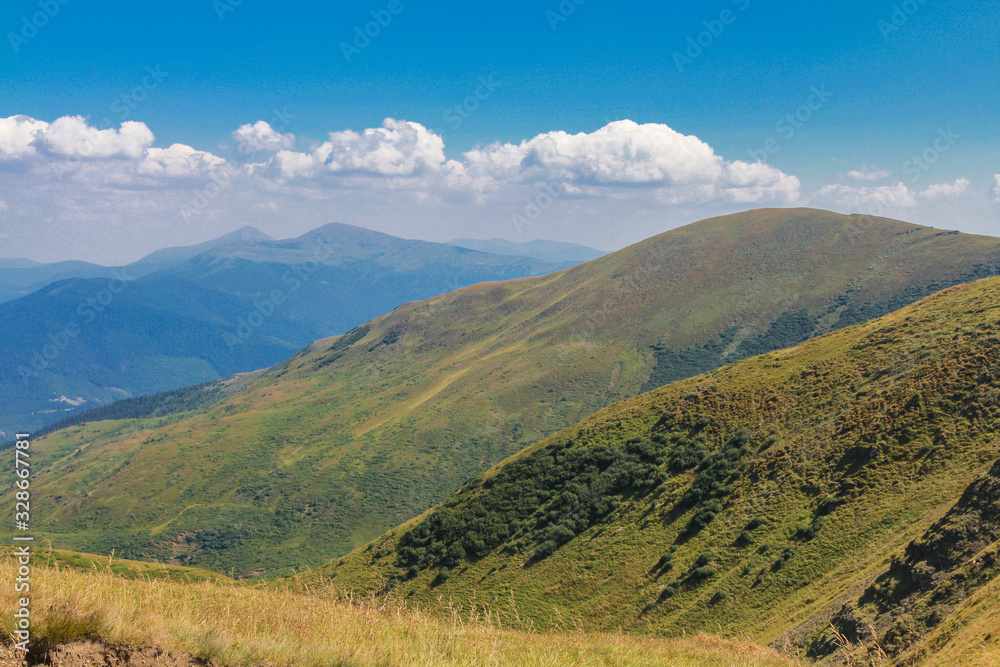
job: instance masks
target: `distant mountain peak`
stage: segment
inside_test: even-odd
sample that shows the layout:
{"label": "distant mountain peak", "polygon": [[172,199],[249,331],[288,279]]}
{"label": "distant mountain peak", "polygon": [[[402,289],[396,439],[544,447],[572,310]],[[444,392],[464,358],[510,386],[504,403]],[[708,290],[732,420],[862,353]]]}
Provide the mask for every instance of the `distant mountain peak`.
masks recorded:
{"label": "distant mountain peak", "polygon": [[294,240],[301,241],[309,241],[318,236],[323,235],[342,240],[355,242],[380,240],[384,241],[391,239],[395,241],[401,240],[399,237],[362,227],[338,222],[329,222],[303,234]]}
{"label": "distant mountain peak", "polygon": [[267,241],[274,240],[269,235],[252,226],[246,225],[231,233],[219,238],[225,238],[229,236],[238,237],[245,241]]}
{"label": "distant mountain peak", "polygon": [[197,244],[188,246],[173,247],[161,249],[147,255],[130,266],[133,270],[138,269],[141,275],[172,267],[201,254],[221,247],[244,243],[268,242],[272,240],[270,236],[253,227],[248,225],[217,238]]}

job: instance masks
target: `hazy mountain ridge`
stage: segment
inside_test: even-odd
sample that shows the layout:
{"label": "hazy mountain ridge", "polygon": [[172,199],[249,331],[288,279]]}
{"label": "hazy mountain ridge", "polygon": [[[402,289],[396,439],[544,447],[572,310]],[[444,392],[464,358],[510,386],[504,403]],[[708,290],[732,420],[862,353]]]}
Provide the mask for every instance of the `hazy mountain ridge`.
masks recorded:
{"label": "hazy mountain ridge", "polygon": [[64,280],[97,278],[133,280],[158,271],[173,267],[200,254],[221,246],[249,240],[270,240],[267,235],[252,227],[246,226],[229,234],[196,245],[167,248],[155,251],[135,262],[122,266],[106,266],[80,261],[66,261],[51,263],[41,263],[22,259],[0,260],[0,303],[28,295],[56,282]]}
{"label": "hazy mountain ridge", "polygon": [[445,292],[473,283],[542,274],[565,267],[522,257],[503,257],[420,241],[410,241],[347,225],[330,224],[294,239],[276,241],[249,227],[198,246],[162,250],[121,270],[100,267],[100,278],[71,278],[52,283],[27,296],[0,304],[0,350],[0,431],[33,430],[80,410],[121,398],[159,392],[271,366],[315,340],[343,332],[405,302]]}

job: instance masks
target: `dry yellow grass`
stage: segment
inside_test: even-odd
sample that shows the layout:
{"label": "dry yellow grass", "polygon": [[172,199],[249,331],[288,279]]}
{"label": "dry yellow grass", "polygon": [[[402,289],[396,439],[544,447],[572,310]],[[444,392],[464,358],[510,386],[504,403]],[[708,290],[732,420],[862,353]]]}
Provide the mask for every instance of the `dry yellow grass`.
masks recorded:
{"label": "dry yellow grass", "polygon": [[[36,567],[31,574],[33,635],[59,644],[89,637],[110,644],[160,648],[172,652],[188,651],[222,665],[373,665],[443,666],[448,665],[701,665],[786,666],[796,664],[773,651],[747,642],[733,642],[709,636],[669,639],[575,632],[539,634],[506,629],[507,621],[485,613],[473,621],[435,618],[395,605],[377,601],[337,598],[325,590],[288,591],[213,582],[184,583],[162,579],[126,579],[106,570],[83,571],[63,568]],[[0,596],[3,608],[13,610],[16,594],[9,585]],[[1,563],[5,581],[13,581],[16,564],[8,557]],[[11,636],[10,614],[4,617],[5,635]]]}

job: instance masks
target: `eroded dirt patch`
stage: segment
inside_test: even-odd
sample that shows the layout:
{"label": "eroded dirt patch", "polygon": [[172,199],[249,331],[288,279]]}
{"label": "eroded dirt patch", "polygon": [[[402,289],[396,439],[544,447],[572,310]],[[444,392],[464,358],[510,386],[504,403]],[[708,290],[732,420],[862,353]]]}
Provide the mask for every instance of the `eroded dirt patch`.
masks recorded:
{"label": "eroded dirt patch", "polygon": [[155,648],[139,648],[107,646],[97,642],[85,641],[58,646],[48,650],[44,656],[26,662],[21,652],[7,646],[0,646],[0,667],[20,667],[24,665],[48,665],[52,667],[224,667],[213,661],[205,661],[190,653],[165,651]]}

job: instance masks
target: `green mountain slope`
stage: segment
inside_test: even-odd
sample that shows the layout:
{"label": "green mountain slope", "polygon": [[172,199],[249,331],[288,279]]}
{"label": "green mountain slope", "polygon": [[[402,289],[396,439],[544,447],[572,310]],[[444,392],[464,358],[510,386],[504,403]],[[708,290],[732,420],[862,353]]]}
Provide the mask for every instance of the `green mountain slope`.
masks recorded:
{"label": "green mountain slope", "polygon": [[[355,591],[391,591],[423,605],[444,608],[449,600],[510,605],[543,628],[576,617],[585,628],[678,634],[713,630],[797,649],[812,658],[852,650],[857,658],[881,652],[940,660],[949,642],[973,654],[1000,646],[981,621],[998,616],[1000,601],[994,596],[1000,561],[1000,279],[987,279],[941,292],[878,320],[837,331],[795,347],[746,360],[609,407],[468,481],[442,505],[320,570],[319,574]],[[970,647],[969,626],[982,631]]]}
{"label": "green mountain slope", "polygon": [[[543,277],[477,285],[424,301],[405,304],[338,339],[320,340],[238,393],[200,412],[162,422],[99,423],[63,430],[39,442],[38,492],[49,500],[39,522],[57,546],[133,558],[150,557],[249,575],[322,562],[362,544],[442,500],[470,476],[607,405],[636,395],[656,376],[702,372],[759,350],[785,346],[864,316],[874,316],[904,301],[978,274],[996,272],[1000,240],[939,231],[902,222],[798,209],[756,211],[694,223],[577,267]],[[687,355],[681,370],[670,355]]]}

